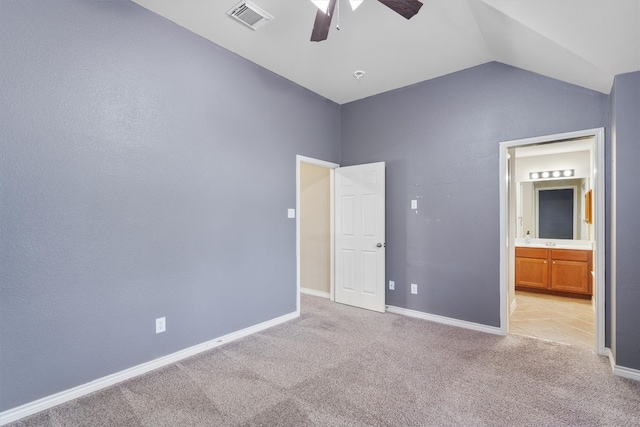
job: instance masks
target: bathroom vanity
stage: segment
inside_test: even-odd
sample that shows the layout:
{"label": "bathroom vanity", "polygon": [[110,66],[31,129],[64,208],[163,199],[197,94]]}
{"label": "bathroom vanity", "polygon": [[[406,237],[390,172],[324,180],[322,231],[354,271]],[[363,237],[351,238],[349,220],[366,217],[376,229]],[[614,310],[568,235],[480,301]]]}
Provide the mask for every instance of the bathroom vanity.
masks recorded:
{"label": "bathroom vanity", "polygon": [[578,296],[586,298],[592,296],[592,250],[583,249],[559,248],[552,246],[515,246],[515,287],[519,290],[535,290],[556,294]]}

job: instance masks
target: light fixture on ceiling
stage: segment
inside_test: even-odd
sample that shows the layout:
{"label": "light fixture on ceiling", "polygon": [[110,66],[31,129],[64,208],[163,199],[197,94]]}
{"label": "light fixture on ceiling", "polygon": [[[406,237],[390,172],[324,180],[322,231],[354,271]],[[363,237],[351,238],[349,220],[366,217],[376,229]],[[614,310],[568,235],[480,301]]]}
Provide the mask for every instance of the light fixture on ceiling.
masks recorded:
{"label": "light fixture on ceiling", "polygon": [[326,14],[330,1],[328,0],[311,0],[314,5],[321,11]]}
{"label": "light fixture on ceiling", "polygon": [[[340,31],[340,0],[309,0],[319,9],[316,12],[316,17],[314,22],[310,40],[313,42],[319,42],[327,39],[334,12],[336,12],[337,22],[336,29]],[[417,14],[424,4],[419,0],[379,0],[377,1],[402,16],[408,20]],[[363,0],[349,0],[352,10],[356,10],[363,2]]]}
{"label": "light fixture on ceiling", "polygon": [[358,80],[365,76],[365,72],[361,70],[356,70],[358,71],[354,71],[353,76]]}
{"label": "light fixture on ceiling", "polygon": [[[314,5],[320,10],[324,13],[326,14],[330,1],[328,0],[311,0]],[[350,5],[353,11],[354,10],[355,10],[362,4],[363,0],[349,0]]]}
{"label": "light fixture on ceiling", "polygon": [[537,172],[533,172],[529,173],[529,179],[533,180],[555,178],[562,178],[573,177],[575,173],[575,169],[565,169],[561,170],[543,171]]}

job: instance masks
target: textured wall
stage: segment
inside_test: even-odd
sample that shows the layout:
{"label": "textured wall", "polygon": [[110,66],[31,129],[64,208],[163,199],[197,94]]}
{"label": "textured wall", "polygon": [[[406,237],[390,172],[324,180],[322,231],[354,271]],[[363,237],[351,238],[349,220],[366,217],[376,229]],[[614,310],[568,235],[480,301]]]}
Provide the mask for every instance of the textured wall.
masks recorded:
{"label": "textured wall", "polygon": [[[396,291],[387,291],[387,304],[493,326],[499,326],[499,142],[503,141],[608,126],[608,96],[498,63],[489,63],[408,87],[344,105],[342,109],[342,165],[380,161],[387,161],[387,279],[396,281]],[[409,283],[418,283],[418,295],[410,295]],[[410,211],[410,199],[418,199],[418,212]]]}
{"label": "textured wall", "polygon": [[[295,221],[287,218],[287,208],[295,207],[295,154],[339,162],[340,107],[213,44],[128,1],[0,1],[0,204],[2,211],[0,218],[0,410],[4,410],[296,310]],[[155,317],[167,317],[167,332],[155,335]]]}
{"label": "textured wall", "polygon": [[616,162],[615,180],[616,194],[615,276],[616,280],[615,289],[615,360],[618,365],[640,370],[640,334],[637,329],[640,323],[640,174],[638,166],[640,162],[640,72],[626,74],[615,77],[612,101],[612,116],[613,138],[615,138]]}

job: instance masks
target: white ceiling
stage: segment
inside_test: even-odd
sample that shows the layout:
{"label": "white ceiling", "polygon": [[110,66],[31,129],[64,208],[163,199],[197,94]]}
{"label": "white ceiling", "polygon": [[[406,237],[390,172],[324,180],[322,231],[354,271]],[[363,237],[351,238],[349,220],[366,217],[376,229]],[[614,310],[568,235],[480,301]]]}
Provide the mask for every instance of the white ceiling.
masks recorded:
{"label": "white ceiling", "polygon": [[[317,8],[308,0],[249,0],[276,18],[255,32],[225,14],[239,0],[133,0],[138,4],[249,60],[337,103],[342,104],[492,61],[497,61],[608,94],[616,75],[640,70],[640,0],[421,0],[424,4],[419,13],[408,21],[376,0],[367,0],[353,12],[346,0],[340,0],[340,30],[336,30],[336,13],[326,42],[309,42]],[[352,77],[355,70],[363,70],[367,74],[359,80]]]}

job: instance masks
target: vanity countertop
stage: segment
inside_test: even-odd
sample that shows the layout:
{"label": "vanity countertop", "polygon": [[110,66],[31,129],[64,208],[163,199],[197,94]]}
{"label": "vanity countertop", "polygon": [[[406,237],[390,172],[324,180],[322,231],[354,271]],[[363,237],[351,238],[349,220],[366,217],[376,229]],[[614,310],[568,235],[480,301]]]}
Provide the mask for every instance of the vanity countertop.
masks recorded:
{"label": "vanity countertop", "polygon": [[543,239],[531,239],[530,243],[526,243],[525,238],[515,238],[515,246],[518,247],[544,248],[555,249],[593,250],[593,244],[591,241],[579,240],[565,240]]}

